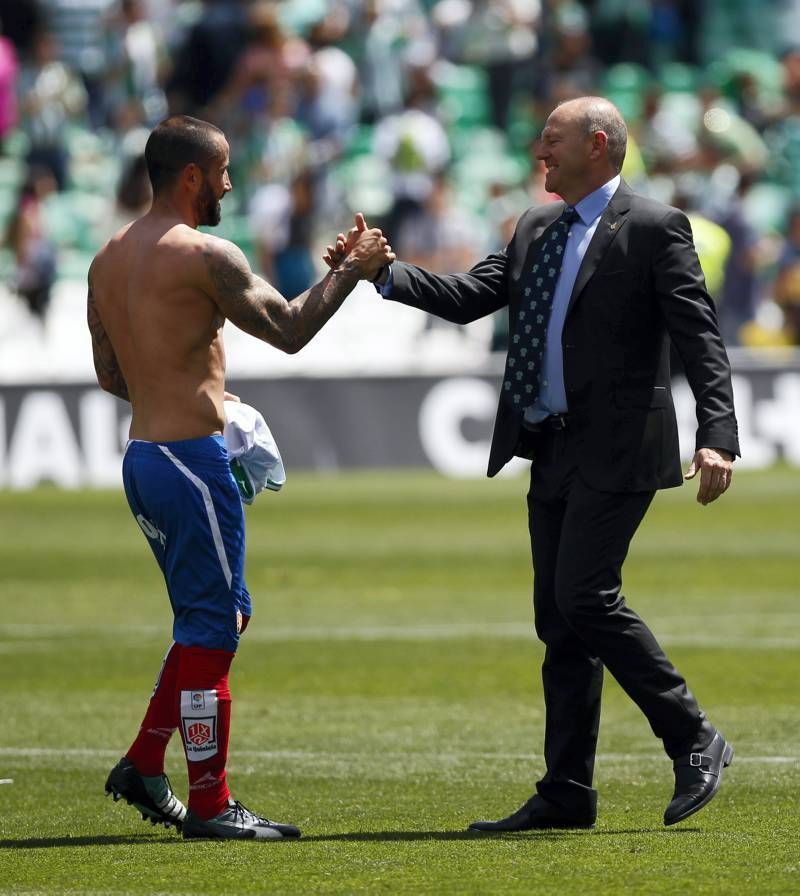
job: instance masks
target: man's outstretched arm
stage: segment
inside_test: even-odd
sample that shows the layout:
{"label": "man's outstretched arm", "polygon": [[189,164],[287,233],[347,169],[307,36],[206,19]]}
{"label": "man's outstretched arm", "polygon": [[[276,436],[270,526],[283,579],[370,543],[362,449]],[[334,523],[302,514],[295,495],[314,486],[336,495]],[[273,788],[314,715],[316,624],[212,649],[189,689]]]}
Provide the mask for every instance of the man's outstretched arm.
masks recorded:
{"label": "man's outstretched arm", "polygon": [[271,285],[253,273],[243,252],[231,242],[208,236],[203,250],[206,280],[204,287],[226,317],[242,330],[288,353],[295,353],[305,346],[338,309],[359,280],[374,276],[381,267],[395,258],[380,230],[364,228],[336,267],[306,292],[289,302]]}

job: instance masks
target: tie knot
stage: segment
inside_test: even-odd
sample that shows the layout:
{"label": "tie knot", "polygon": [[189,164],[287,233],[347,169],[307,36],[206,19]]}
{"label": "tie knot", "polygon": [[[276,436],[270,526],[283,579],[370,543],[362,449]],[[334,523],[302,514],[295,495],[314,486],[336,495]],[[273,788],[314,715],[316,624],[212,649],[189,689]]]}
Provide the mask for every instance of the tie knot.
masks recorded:
{"label": "tie knot", "polygon": [[573,223],[579,219],[579,216],[575,208],[571,206],[566,206],[562,214],[561,219],[563,222],[569,225]]}

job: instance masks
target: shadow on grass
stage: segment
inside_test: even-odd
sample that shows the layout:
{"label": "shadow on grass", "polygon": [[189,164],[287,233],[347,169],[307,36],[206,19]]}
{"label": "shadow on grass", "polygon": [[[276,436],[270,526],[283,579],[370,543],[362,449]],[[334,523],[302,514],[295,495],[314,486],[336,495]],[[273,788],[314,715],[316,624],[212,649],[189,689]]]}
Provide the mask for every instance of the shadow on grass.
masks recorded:
{"label": "shadow on grass", "polygon": [[105,835],[93,836],[36,838],[4,839],[0,840],[0,849],[41,849],[65,847],[73,847],[133,844],[151,845],[157,843],[172,843],[179,842],[174,838],[167,839],[161,836]]}
{"label": "shadow on grass", "polygon": [[[661,828],[637,828],[633,829],[587,830],[543,830],[486,834],[463,830],[350,832],[302,836],[301,842],[318,842],[335,841],[344,842],[439,841],[479,841],[490,842],[497,839],[510,840],[543,840],[554,841],[583,836],[617,836],[651,834],[671,835],[700,833],[700,828],[683,828],[668,830]],[[134,845],[173,844],[181,842],[180,838],[159,836],[101,835],[97,836],[6,839],[0,840],[0,849],[39,849],[115,845]]]}
{"label": "shadow on grass", "polygon": [[670,830],[655,827],[651,828],[596,830],[542,830],[485,834],[465,830],[449,831],[393,831],[357,832],[302,836],[302,840],[306,842],[339,841],[350,842],[401,841],[456,841],[460,840],[490,842],[497,839],[558,840],[583,836],[617,836],[651,834],[673,835],[680,834],[696,834],[700,832],[700,828],[682,828]]}

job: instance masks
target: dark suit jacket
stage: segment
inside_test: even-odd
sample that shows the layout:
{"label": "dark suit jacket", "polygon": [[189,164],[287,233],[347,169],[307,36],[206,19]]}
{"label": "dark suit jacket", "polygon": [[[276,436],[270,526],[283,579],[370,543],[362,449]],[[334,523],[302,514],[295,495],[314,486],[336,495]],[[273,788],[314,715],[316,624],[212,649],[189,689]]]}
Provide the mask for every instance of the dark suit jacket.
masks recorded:
{"label": "dark suit jacket", "polygon": [[[623,181],[603,214],[584,257],[573,290],[563,332],[564,372],[570,424],[578,441],[579,470],[588,484],[603,491],[646,491],[682,484],[676,420],[670,386],[670,339],[678,352],[697,403],[697,447],[715,447],[739,454],[728,358],[719,334],[714,306],[707,292],[686,216],[680,211],[634,193]],[[532,208],[524,213],[506,250],[489,256],[463,275],[434,275],[413,265],[394,263],[391,299],[463,325],[507,306],[511,333],[543,231],[563,212],[563,202]],[[488,476],[494,476],[519,449],[521,417],[500,399],[488,464]]]}

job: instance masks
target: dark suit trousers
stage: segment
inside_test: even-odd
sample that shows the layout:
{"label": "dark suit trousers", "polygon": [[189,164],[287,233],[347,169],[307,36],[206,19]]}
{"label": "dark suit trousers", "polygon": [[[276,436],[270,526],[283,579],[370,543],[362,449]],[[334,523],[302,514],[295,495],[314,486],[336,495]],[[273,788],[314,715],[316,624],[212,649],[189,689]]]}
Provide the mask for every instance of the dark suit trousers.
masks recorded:
{"label": "dark suit trousers", "polygon": [[690,691],[643,621],[627,606],[621,592],[621,570],[631,540],[653,499],[654,492],[610,493],[590,489],[576,469],[570,430],[533,434],[533,463],[528,504],[534,575],[534,609],[537,634],[546,646],[542,671],[546,714],[545,743],[546,774],[536,787],[543,797],[581,815],[595,812],[596,796],[592,783],[599,724],[604,666],[645,714],[656,736],[663,739],[666,752],[673,757],[704,746],[713,731]]}

